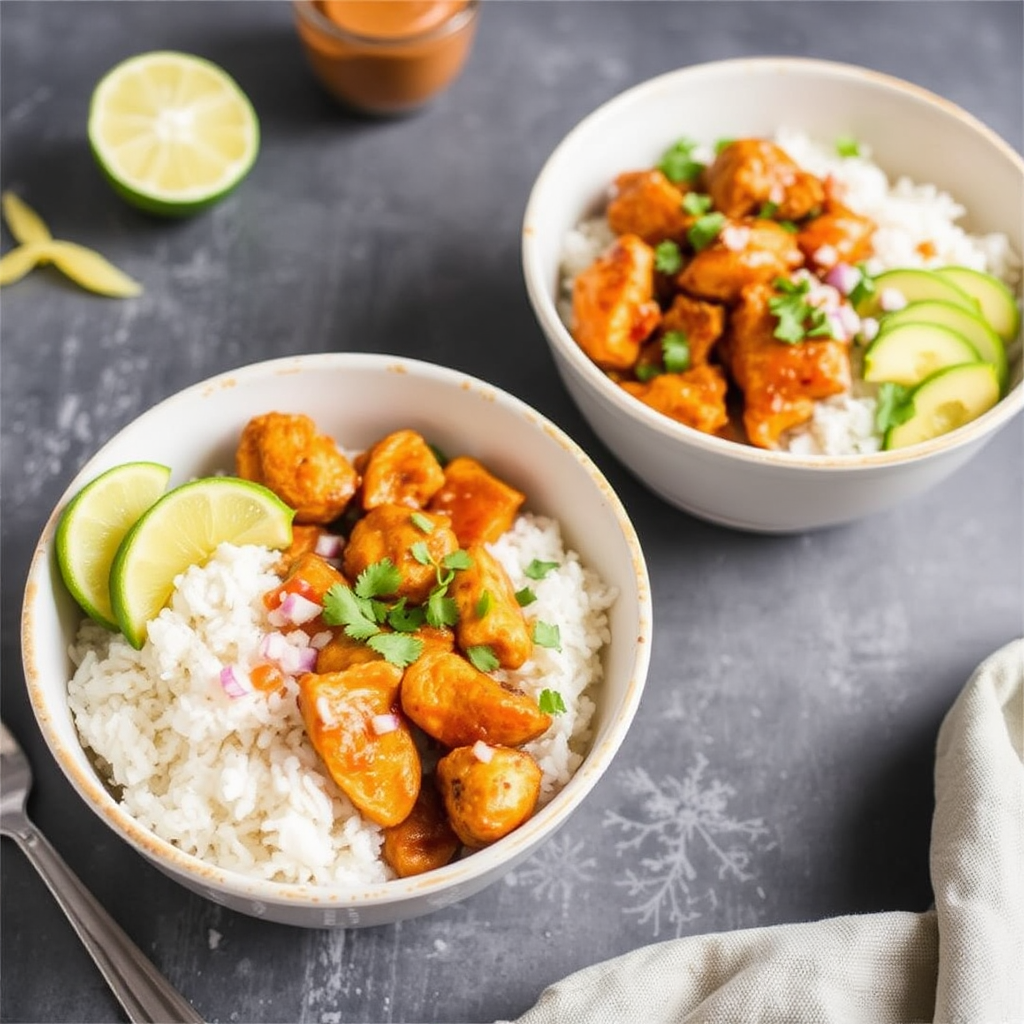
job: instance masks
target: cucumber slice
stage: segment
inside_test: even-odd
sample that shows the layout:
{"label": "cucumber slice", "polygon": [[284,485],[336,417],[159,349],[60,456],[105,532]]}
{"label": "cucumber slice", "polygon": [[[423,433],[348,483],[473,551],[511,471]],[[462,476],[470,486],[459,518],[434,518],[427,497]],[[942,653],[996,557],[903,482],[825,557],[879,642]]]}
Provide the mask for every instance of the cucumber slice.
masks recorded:
{"label": "cucumber slice", "polygon": [[883,305],[885,296],[888,291],[896,292],[904,298],[907,303],[928,300],[946,301],[976,312],[978,307],[974,299],[954,283],[935,271],[912,268],[888,270],[874,278],[875,291],[859,303],[855,311],[862,317],[879,318],[886,314]]}
{"label": "cucumber slice", "polygon": [[900,310],[885,314],[880,322],[880,335],[899,325],[910,323],[926,323],[937,324],[961,334],[977,351],[979,357],[994,366],[1000,381],[1001,390],[1005,392],[1008,372],[1005,348],[1001,339],[981,315],[946,301],[926,300],[912,303]]}
{"label": "cucumber slice", "polygon": [[923,442],[947,433],[977,418],[994,406],[1000,398],[999,384],[994,367],[987,363],[978,362],[941,370],[921,383],[910,396],[914,414],[903,423],[889,429],[884,440],[884,449],[896,449]]}
{"label": "cucumber slice", "polygon": [[981,314],[1006,344],[1016,338],[1020,325],[1020,312],[1012,292],[1002,281],[990,274],[961,266],[942,267],[936,272],[944,279],[952,283],[977,301]]}
{"label": "cucumber slice", "polygon": [[980,361],[978,352],[963,336],[943,326],[927,323],[904,323],[891,327],[880,334],[867,350],[864,362],[864,380],[871,382],[887,381],[910,387],[915,386],[938,371],[952,366]]}

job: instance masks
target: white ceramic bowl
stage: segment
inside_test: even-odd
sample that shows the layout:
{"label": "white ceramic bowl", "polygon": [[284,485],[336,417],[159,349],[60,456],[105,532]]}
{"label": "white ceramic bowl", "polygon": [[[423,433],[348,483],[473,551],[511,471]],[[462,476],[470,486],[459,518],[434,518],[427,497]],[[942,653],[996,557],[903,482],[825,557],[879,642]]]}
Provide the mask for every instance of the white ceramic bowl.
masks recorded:
{"label": "white ceramic bowl", "polygon": [[935,485],[967,461],[1024,406],[1020,362],[1011,368],[1010,393],[987,414],[954,432],[910,449],[857,456],[807,457],[761,450],[701,433],[653,411],[615,385],[576,345],[556,309],[560,256],[565,236],[577,223],[602,208],[609,184],[619,172],[651,166],[682,135],[698,140],[771,135],[784,126],[826,142],[847,134],[870,144],[873,158],[893,179],[904,174],[919,183],[932,182],[958,199],[969,211],[962,224],[970,231],[1007,233],[1017,254],[1022,252],[1024,217],[1024,160],[1001,139],[964,110],[914,85],[862,68],[808,59],[757,58],[728,60],[689,67],[657,77],[620,94],[593,112],[566,136],[543,167],[530,196],[524,217],[522,253],[527,292],[565,385],[598,436],[632,473],[668,502],[705,519],[741,529],[765,532],[794,532],[853,520],[888,508]]}
{"label": "white ceramic bowl", "polygon": [[[530,854],[562,825],[596,783],[621,745],[639,703],[649,663],[652,621],[647,571],[637,537],[618,498],[589,458],[558,428],[514,397],[461,373],[424,363],[379,355],[328,354],[302,356],[252,365],[196,385],[164,401],[126,427],[93,457],[69,486],[46,526],[33,558],[25,594],[22,627],[23,657],[31,703],[49,748],[78,793],[109,827],[172,878],[207,898],[241,912],[289,924],[312,927],[380,925],[426,913],[474,894]],[[139,825],[118,804],[100,781],[78,739],[65,695],[72,668],[66,651],[82,616],[62,586],[54,555],[54,531],[61,508],[80,487],[108,467],[138,459],[162,462],[173,468],[173,483],[231,468],[240,431],[251,416],[272,410],[305,412],[348,447],[361,448],[400,426],[420,430],[444,450],[475,456],[527,494],[527,508],[559,519],[568,545],[620,592],[609,614],[612,640],[605,651],[605,674],[594,724],[594,740],[584,762],[563,791],[523,826],[496,844],[432,873],[362,889],[292,885],[253,880],[187,855]]]}

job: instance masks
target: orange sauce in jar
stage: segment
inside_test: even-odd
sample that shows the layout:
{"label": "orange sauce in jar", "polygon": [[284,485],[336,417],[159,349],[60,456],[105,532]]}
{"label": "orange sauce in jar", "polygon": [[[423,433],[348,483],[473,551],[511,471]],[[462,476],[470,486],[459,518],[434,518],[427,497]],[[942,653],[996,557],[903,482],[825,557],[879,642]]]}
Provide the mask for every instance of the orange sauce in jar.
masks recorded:
{"label": "orange sauce in jar", "polygon": [[478,0],[293,0],[298,31],[314,75],[333,97],[352,108],[376,114],[397,114],[417,109],[445,88],[461,73],[475,33]]}

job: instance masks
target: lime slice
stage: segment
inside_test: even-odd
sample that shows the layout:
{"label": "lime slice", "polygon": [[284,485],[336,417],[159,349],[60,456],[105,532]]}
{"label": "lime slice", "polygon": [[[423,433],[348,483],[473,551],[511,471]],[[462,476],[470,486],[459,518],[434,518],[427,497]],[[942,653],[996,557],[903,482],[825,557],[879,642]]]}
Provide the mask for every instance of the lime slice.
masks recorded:
{"label": "lime slice", "polygon": [[110,572],[110,596],[117,622],[128,641],[138,649],[144,644],[148,623],[157,616],[171,595],[176,577],[193,565],[203,565],[221,543],[285,548],[291,543],[293,510],[263,485],[231,477],[213,477],[193,481],[171,490],[153,505],[131,529],[119,547]]}
{"label": "lime slice", "polygon": [[109,595],[109,581],[111,566],[120,543],[133,525],[164,492],[170,475],[170,468],[151,462],[134,462],[111,468],[81,489],[63,511],[56,530],[55,545],[59,570],[70,593],[89,617],[113,630],[118,628]]}
{"label": "lime slice", "polygon": [[141,54],[116,65],[96,86],[90,104],[88,135],[95,158],[115,190],[127,201],[148,212],[173,216],[188,215],[208,207],[232,190],[250,170],[259,149],[259,125],[253,106],[234,80],[215,64],[195,56],[168,51]]}

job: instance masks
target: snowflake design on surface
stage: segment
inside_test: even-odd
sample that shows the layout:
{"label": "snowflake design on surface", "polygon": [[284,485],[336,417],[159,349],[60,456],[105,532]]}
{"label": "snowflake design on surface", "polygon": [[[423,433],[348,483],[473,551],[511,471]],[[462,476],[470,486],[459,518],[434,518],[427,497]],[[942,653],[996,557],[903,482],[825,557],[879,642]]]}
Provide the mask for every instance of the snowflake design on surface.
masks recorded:
{"label": "snowflake design on surface", "polygon": [[591,882],[595,877],[596,862],[594,858],[585,856],[586,848],[584,842],[574,842],[566,833],[554,837],[529,859],[523,867],[504,876],[506,883],[512,886],[523,886],[529,888],[534,898],[546,903],[561,901],[563,912],[567,912],[577,884]]}
{"label": "snowflake design on surface", "polygon": [[637,869],[629,868],[622,879],[614,882],[636,901],[623,912],[636,915],[641,923],[651,923],[656,938],[665,922],[680,936],[685,925],[701,915],[701,907],[718,905],[714,883],[703,888],[701,868],[709,865],[719,880],[750,881],[755,877],[748,869],[752,844],[757,844],[769,833],[761,818],[739,821],[729,815],[728,805],[736,790],[716,779],[705,779],[708,759],[701,754],[683,778],[668,776],[657,784],[643,768],[632,768],[623,774],[623,787],[638,799],[638,818],[631,818],[609,810],[603,825],[621,831],[626,837],[615,844],[616,853],[647,852],[639,861]]}

